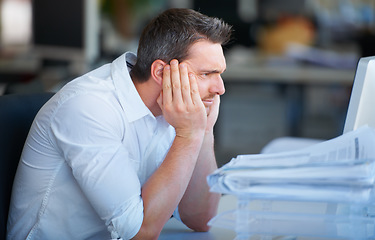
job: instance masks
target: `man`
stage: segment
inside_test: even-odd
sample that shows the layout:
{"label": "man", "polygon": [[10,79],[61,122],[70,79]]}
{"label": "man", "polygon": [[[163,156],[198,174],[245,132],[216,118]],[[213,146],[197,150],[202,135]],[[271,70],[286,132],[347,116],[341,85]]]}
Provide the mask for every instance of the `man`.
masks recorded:
{"label": "man", "polygon": [[105,65],[69,83],[54,96],[39,112],[31,128],[21,159],[14,185],[8,227],[8,239],[107,239],[111,238],[134,239],[157,239],[164,225],[172,215],[196,231],[208,231],[207,221],[215,215],[220,195],[209,192],[205,177],[217,168],[213,148],[214,141],[213,130],[219,111],[219,97],[225,90],[220,74],[225,71],[226,65],[222,47],[230,38],[231,28],[219,19],[211,18],[189,9],[170,9],[158,16],[145,28],[140,39],[137,56],[127,52],[111,64]]}

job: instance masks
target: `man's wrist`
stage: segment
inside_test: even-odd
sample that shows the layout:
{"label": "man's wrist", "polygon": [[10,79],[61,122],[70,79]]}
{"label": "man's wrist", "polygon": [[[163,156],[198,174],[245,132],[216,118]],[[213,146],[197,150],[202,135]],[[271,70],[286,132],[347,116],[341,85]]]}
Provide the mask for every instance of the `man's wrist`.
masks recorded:
{"label": "man's wrist", "polygon": [[207,146],[206,147],[210,145],[212,145],[213,147],[214,143],[214,135],[213,131],[206,131],[204,135],[203,145]]}
{"label": "man's wrist", "polygon": [[196,144],[202,144],[202,141],[205,135],[205,132],[203,131],[186,132],[182,131],[176,131],[176,138],[179,138],[184,141]]}

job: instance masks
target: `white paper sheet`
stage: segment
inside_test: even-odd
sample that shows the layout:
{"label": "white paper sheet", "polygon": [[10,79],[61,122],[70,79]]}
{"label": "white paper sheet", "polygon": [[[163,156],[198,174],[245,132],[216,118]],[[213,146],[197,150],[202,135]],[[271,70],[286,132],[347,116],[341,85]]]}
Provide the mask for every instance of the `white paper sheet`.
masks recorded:
{"label": "white paper sheet", "polygon": [[212,191],[229,194],[242,195],[247,194],[257,198],[287,199],[332,201],[336,202],[343,201],[368,202],[374,198],[373,187],[375,180],[375,129],[366,126],[328,141],[322,142],[300,150],[280,153],[265,154],[240,155],[207,177],[207,181]]}

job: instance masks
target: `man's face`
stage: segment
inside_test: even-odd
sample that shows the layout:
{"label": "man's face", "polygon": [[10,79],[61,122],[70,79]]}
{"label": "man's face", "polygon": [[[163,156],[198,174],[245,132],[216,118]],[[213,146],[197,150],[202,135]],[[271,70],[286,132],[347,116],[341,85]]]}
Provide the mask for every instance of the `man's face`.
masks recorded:
{"label": "man's face", "polygon": [[184,62],[188,65],[188,71],[194,73],[196,76],[200,95],[208,114],[211,108],[215,96],[224,94],[225,90],[224,84],[221,75],[226,69],[226,63],[221,44],[213,43],[206,40],[202,40],[195,43],[190,47],[188,57]]}

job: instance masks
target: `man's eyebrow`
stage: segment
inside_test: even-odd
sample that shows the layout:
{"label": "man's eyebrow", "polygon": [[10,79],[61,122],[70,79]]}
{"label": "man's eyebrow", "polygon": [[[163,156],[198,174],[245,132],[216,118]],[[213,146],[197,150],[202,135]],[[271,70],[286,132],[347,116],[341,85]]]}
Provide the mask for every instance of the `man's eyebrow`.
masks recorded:
{"label": "man's eyebrow", "polygon": [[212,70],[201,70],[202,73],[210,74],[211,73],[222,73],[226,71],[226,70],[225,68],[222,72],[216,69]]}

